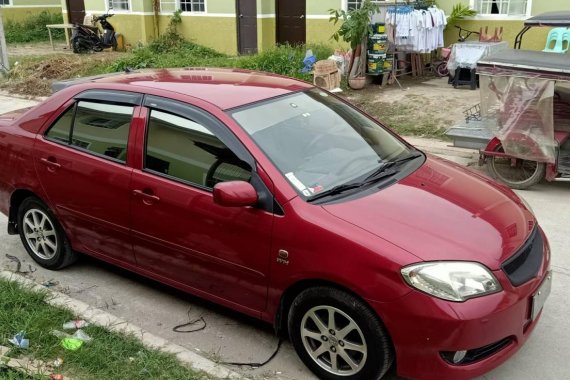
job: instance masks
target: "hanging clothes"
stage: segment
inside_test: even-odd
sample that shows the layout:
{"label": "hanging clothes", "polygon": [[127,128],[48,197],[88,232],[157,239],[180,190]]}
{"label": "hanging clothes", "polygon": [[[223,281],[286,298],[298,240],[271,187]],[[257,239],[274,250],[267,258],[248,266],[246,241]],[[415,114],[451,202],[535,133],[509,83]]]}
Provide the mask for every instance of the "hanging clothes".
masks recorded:
{"label": "hanging clothes", "polygon": [[444,11],[434,6],[421,10],[414,9],[409,6],[402,6],[398,7],[389,7],[386,12],[385,19],[386,28],[389,40],[400,51],[419,53],[428,53],[436,49],[444,46],[443,33],[444,29],[447,24],[447,18]]}

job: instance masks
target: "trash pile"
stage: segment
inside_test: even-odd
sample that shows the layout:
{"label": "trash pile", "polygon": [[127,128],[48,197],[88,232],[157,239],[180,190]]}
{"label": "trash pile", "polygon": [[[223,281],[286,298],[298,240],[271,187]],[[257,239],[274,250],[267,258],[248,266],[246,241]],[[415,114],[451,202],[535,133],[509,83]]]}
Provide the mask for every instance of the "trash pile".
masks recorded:
{"label": "trash pile", "polygon": [[[0,346],[0,361],[6,362],[7,367],[27,373],[32,372],[31,375],[42,374],[49,374],[49,380],[63,380],[67,379],[61,372],[64,361],[64,358],[58,357],[49,363],[36,360],[32,360],[27,358],[17,359],[5,357],[5,352],[10,349]],[[89,343],[92,339],[83,329],[89,326],[89,323],[84,320],[73,320],[65,322],[62,326],[63,330],[75,330],[72,334],[64,331],[56,330],[51,331],[51,334],[60,338],[60,344],[66,351],[77,351],[85,344]],[[25,350],[30,348],[30,340],[26,338],[26,331],[20,331],[7,341],[17,348]]]}

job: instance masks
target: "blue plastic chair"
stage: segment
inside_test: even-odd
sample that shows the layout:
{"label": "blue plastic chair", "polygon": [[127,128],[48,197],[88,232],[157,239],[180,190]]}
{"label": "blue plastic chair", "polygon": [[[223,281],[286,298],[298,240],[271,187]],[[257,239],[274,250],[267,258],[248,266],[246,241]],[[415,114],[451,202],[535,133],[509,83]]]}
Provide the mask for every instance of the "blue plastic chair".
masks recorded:
{"label": "blue plastic chair", "polygon": [[544,52],[559,53],[566,53],[570,48],[570,29],[564,28],[554,28],[548,33],[547,40]]}

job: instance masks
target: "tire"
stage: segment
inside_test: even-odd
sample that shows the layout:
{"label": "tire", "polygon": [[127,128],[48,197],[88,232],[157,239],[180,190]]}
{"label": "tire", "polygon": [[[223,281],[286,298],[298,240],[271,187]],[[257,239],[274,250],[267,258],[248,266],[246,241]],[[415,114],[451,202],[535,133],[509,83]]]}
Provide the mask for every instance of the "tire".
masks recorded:
{"label": "tire", "polygon": [[446,77],[449,75],[449,71],[447,67],[447,62],[445,61],[443,62],[442,62],[436,66],[436,72],[438,77]]}
{"label": "tire", "polygon": [[19,234],[22,242],[29,255],[42,267],[53,270],[58,270],[74,263],[77,259],[77,254],[72,250],[68,240],[61,226],[55,216],[43,202],[36,198],[31,197],[24,200],[19,208],[17,217]]}
{"label": "tire", "polygon": [[73,52],[77,54],[81,54],[89,52],[91,49],[88,42],[84,39],[79,37],[75,37],[70,40]]}
{"label": "tire", "polygon": [[[499,181],[514,189],[526,189],[540,182],[545,177],[546,163],[520,159],[515,159],[514,166],[511,158],[495,157],[492,156],[488,158],[487,167],[490,176]],[[496,152],[504,152],[503,146],[499,143],[494,150]]]}
{"label": "tire", "polygon": [[111,42],[112,50],[113,51],[117,51],[118,46],[118,42],[116,36],[114,35]]}
{"label": "tire", "polygon": [[[291,306],[288,316],[288,327],[290,339],[297,353],[306,366],[322,379],[334,380],[379,379],[388,371],[394,359],[394,354],[389,336],[376,314],[361,300],[343,291],[327,287],[316,287],[305,290],[296,297]],[[334,315],[334,325],[328,325],[330,312]],[[346,356],[353,361],[352,366],[347,363]],[[336,369],[332,359],[336,357]],[[321,321],[320,329],[316,319]]]}

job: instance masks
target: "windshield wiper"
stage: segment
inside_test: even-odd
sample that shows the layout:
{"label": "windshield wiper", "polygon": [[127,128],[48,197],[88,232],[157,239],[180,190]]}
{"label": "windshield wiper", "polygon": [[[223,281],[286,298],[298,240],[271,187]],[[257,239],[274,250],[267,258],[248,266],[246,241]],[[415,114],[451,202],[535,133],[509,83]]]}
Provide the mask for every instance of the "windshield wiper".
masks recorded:
{"label": "windshield wiper", "polygon": [[358,189],[369,185],[387,177],[397,174],[397,170],[388,170],[397,164],[398,164],[423,156],[422,152],[416,151],[407,154],[393,161],[386,162],[382,164],[362,181],[355,182],[351,182],[335,186],[332,188],[314,195],[307,200],[309,203],[319,199],[330,196],[337,195],[349,190]]}
{"label": "windshield wiper", "polygon": [[413,151],[393,161],[384,162],[376,169],[370,174],[366,177],[364,181],[368,181],[374,179],[379,175],[385,172],[389,169],[398,164],[423,156],[422,152],[417,151]]}
{"label": "windshield wiper", "polygon": [[314,195],[306,201],[311,202],[329,196],[337,195],[349,190],[358,189],[366,186],[378,181],[378,180],[395,175],[397,172],[393,170],[387,170],[376,176],[374,178],[363,181],[355,182],[351,182],[344,184],[338,185],[330,189]]}

